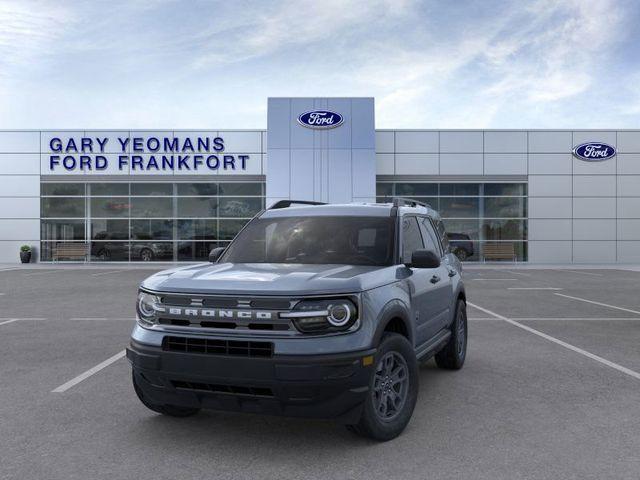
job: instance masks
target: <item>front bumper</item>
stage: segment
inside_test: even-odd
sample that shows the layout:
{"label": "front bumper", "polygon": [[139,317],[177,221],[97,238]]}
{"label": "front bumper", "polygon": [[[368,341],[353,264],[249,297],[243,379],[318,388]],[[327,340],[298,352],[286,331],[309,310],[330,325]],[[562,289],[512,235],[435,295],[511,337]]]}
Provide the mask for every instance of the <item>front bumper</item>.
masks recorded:
{"label": "front bumper", "polygon": [[373,364],[363,365],[363,358],[375,354],[375,349],[345,354],[317,355],[275,355],[268,358],[246,357],[165,351],[161,347],[142,344],[132,340],[127,352],[137,384],[151,403],[222,410],[315,418],[332,418],[348,423],[355,423],[359,418],[363,402],[367,395]]}

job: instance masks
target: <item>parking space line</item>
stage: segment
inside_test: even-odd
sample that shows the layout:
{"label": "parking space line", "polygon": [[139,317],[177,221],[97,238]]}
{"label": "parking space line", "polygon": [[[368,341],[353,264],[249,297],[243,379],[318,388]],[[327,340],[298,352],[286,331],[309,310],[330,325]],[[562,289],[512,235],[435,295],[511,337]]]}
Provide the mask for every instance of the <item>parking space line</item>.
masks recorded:
{"label": "parking space line", "polygon": [[68,320],[75,321],[135,321],[134,317],[125,318],[127,317],[117,318],[95,317],[78,317],[76,318],[71,318]]}
{"label": "parking space line", "polygon": [[637,372],[582,349],[539,331],[528,326],[520,323],[489,310],[469,302],[466,303],[477,309],[524,330],[563,347],[574,352],[582,355],[634,378],[640,381],[640,373]]}
{"label": "parking space line", "polygon": [[640,315],[640,311],[629,309],[608,304],[594,301],[578,297],[557,293],[553,295],[555,295],[571,299],[588,303],[606,307],[622,311],[633,313]]}
{"label": "parking space line", "polygon": [[470,280],[477,281],[516,281],[519,279],[513,278],[474,278]]}
{"label": "parking space line", "polygon": [[59,271],[60,270],[47,270],[49,271],[36,272],[32,273],[28,273],[22,274],[25,276],[29,276],[42,275],[51,273],[55,273]]}
{"label": "parking space line", "polygon": [[509,287],[506,289],[511,290],[563,290],[562,288],[552,287]]}
{"label": "parking space line", "polygon": [[0,322],[0,326],[3,325],[15,322],[19,320],[20,319],[15,318]]}
{"label": "parking space line", "polygon": [[517,272],[515,271],[506,270],[504,271],[510,274],[518,275],[522,276],[531,277],[532,275],[528,273]]}
{"label": "parking space line", "polygon": [[96,373],[107,367],[121,358],[125,357],[126,351],[122,350],[115,355],[95,366],[85,372],[65,383],[54,389],[51,393],[62,393],[66,391],[84,380],[90,377]]}
{"label": "parking space line", "polygon": [[96,276],[94,277],[106,275],[123,272],[125,270],[116,270],[114,271],[110,271],[98,273],[91,274],[91,276]]}
{"label": "parking space line", "polygon": [[603,274],[590,272],[586,272],[578,270],[560,269],[553,269],[551,270],[557,271],[561,271],[579,274],[590,276],[603,276]]}

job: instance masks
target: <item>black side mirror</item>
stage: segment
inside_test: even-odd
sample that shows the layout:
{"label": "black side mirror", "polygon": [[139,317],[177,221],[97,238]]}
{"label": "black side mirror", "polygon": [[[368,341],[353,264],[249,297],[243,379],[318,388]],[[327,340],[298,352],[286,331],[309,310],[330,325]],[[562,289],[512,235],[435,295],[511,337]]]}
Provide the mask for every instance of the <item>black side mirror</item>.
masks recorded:
{"label": "black side mirror", "polygon": [[214,263],[216,263],[225,250],[225,248],[223,247],[218,247],[211,250],[209,256],[209,262]]}
{"label": "black side mirror", "polygon": [[436,253],[431,250],[419,249],[420,250],[415,250],[412,254],[411,264],[407,264],[406,267],[419,268],[435,268],[439,267],[441,263],[441,259]]}

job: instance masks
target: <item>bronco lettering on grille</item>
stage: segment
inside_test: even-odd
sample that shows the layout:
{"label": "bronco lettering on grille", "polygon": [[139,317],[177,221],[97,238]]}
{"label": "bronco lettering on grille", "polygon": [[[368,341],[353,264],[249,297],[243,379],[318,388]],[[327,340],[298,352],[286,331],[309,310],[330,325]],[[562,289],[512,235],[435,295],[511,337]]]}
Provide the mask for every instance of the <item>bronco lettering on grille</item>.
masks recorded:
{"label": "bronco lettering on grille", "polygon": [[208,309],[188,308],[170,307],[167,312],[173,316],[180,316],[201,317],[227,319],[244,319],[249,320],[253,319],[270,320],[274,318],[274,313],[269,311],[242,310],[218,309]]}

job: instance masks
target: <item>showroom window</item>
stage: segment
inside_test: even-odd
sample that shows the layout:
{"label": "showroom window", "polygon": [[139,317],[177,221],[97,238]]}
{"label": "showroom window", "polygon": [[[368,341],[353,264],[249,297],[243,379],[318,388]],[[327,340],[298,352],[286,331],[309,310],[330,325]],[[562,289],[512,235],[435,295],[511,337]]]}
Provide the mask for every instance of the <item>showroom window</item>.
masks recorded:
{"label": "showroom window", "polygon": [[228,244],[249,219],[265,207],[264,182],[203,182],[199,183],[159,182],[141,182],[59,183],[47,182],[41,184],[41,260],[52,261],[56,244],[67,243],[87,243],[91,261],[207,261],[210,249]]}
{"label": "showroom window", "polygon": [[465,261],[494,261],[490,254],[485,255],[485,245],[499,245],[503,252],[512,252],[517,261],[527,261],[527,183],[467,183],[397,182],[377,182],[377,196],[380,203],[394,196],[412,198],[429,204],[440,213],[445,224],[452,251]]}

